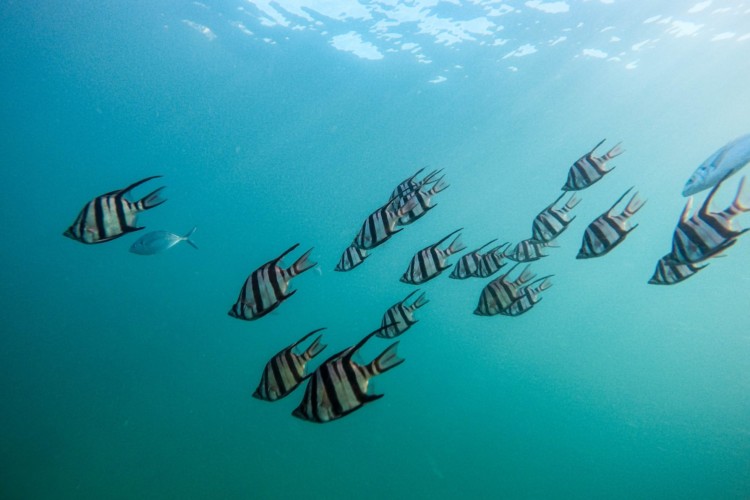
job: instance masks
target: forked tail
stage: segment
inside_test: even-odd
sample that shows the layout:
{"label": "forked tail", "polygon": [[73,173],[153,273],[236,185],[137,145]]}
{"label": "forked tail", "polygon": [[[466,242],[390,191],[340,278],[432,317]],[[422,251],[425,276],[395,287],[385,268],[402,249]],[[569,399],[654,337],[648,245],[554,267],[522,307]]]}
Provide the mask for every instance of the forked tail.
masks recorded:
{"label": "forked tail", "polygon": [[398,356],[397,349],[399,342],[397,341],[390,346],[374,360],[368,367],[371,372],[375,374],[381,374],[399,365],[405,361],[404,359]]}
{"label": "forked tail", "polygon": [[307,270],[311,269],[318,264],[309,260],[310,255],[314,248],[312,248],[306,252],[285,271],[292,277],[296,276]]}

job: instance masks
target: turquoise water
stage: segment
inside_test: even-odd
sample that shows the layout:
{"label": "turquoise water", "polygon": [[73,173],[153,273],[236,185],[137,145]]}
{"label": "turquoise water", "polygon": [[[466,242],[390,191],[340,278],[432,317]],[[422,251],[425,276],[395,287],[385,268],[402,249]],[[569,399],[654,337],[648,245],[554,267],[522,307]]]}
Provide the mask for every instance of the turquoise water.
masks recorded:
{"label": "turquoise water", "polygon": [[[7,498],[288,498],[747,498],[750,494],[750,335],[747,331],[750,241],[743,239],[706,270],[673,288],[646,285],[657,259],[669,251],[672,231],[685,201],[679,193],[693,170],[718,147],[750,130],[750,5],[746,2],[616,2],[407,3],[416,20],[377,31],[376,22],[399,17],[386,3],[258,7],[248,2],[6,2],[0,7],[3,164],[0,371],[0,496]],[[311,330],[325,325],[328,348],[311,366],[375,329],[386,309],[414,289],[398,281],[414,252],[459,227],[469,249],[496,237],[515,242],[529,236],[533,217],[558,195],[571,163],[604,138],[625,147],[613,173],[582,193],[576,221],[533,271],[556,275],[541,304],[519,318],[473,316],[483,280],[454,281],[442,276],[422,286],[431,302],[417,312],[419,323],[400,338],[404,364],[373,381],[384,398],[339,421],[318,426],[290,417],[304,389],[272,405],[250,397],[270,356]],[[195,225],[198,252],[183,243],[161,255],[145,257],[128,253],[135,234],[103,245],[84,246],[60,236],[90,198],[158,173],[164,176],[136,193],[166,185],[169,202],[138,217],[142,225],[183,234]],[[352,273],[332,270],[365,216],[384,202],[397,183],[424,165],[444,169],[450,188],[437,196],[438,207],[388,242]],[[321,265],[292,281],[298,292],[273,314],[251,323],[226,315],[248,273],[297,242]],[[648,202],[633,220],[641,224],[623,244],[601,259],[575,260],[585,226],[633,184]],[[718,194],[718,206],[728,205],[740,175]],[[388,343],[374,338],[362,352],[368,361]],[[342,49],[352,32],[369,44]]]}

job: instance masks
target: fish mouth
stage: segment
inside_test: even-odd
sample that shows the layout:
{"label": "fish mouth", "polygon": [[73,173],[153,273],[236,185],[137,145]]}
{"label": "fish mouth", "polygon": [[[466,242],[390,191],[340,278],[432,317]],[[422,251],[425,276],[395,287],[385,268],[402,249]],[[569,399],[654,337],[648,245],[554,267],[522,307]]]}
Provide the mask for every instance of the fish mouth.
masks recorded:
{"label": "fish mouth", "polygon": [[71,229],[69,228],[62,233],[63,236],[68,238],[75,239],[75,237]]}

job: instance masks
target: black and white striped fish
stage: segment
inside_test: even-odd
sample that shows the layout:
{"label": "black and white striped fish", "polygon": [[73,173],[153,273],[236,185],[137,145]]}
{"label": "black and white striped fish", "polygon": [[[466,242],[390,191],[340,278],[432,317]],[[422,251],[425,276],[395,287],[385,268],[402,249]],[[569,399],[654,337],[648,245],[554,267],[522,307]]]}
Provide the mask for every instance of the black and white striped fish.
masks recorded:
{"label": "black and white striped fish", "polygon": [[552,275],[536,280],[520,290],[520,296],[514,300],[510,305],[500,311],[500,315],[513,316],[518,316],[528,311],[542,299],[541,292],[551,287],[552,283],[548,280]]}
{"label": "black and white striped fish", "polygon": [[567,181],[562,188],[563,191],[573,191],[585,189],[600,180],[603,176],[612,171],[614,167],[608,170],[605,168],[608,161],[625,152],[620,147],[620,142],[616,145],[604,155],[600,157],[594,156],[594,151],[605,142],[606,138],[599,143],[588,153],[577,160],[569,169]]}
{"label": "black and white striped fish", "polygon": [[667,254],[658,260],[654,273],[648,283],[662,285],[672,285],[683,281],[692,276],[702,269],[709,265],[707,264],[701,266],[690,263],[683,263],[673,260],[671,254]]}
{"label": "black and white striped fish", "polygon": [[370,333],[357,344],[329,358],[313,372],[308,383],[301,404],[293,411],[293,415],[301,419],[316,423],[325,423],[341,418],[371,402],[381,398],[382,394],[368,394],[369,380],[401,364],[405,360],[397,356],[398,341],[394,342],[373,361],[365,366],[353,361],[354,355],[362,348],[367,341],[383,329],[381,328]]}
{"label": "black and white striped fish", "polygon": [[492,275],[505,265],[504,258],[504,251],[509,244],[510,243],[506,242],[484,253],[481,257],[476,275],[477,277],[484,278],[488,277]]}
{"label": "black and white striped fish", "polygon": [[594,220],[586,229],[583,236],[582,245],[576,258],[583,259],[598,257],[606,254],[625,240],[626,236],[639,225],[637,224],[631,226],[629,219],[645,204],[645,200],[641,200],[636,192],[632,197],[623,211],[617,215],[615,208],[634,187],[631,187],[615,202],[609,210]]}
{"label": "black and white striped fish", "polygon": [[307,363],[328,346],[320,343],[322,336],[318,336],[306,350],[299,354],[295,352],[296,348],[314,334],[326,328],[319,328],[307,334],[296,342],[277,353],[266,365],[259,384],[252,397],[267,401],[275,401],[289,395],[303,381],[310,376],[305,373]]}
{"label": "black and white striped fish", "polygon": [[435,170],[430,173],[421,180],[417,182],[416,178],[425,168],[421,168],[411,176],[400,183],[392,192],[390,198],[398,200],[398,199],[403,198],[410,194],[419,190],[423,186],[432,182],[432,179],[440,173],[443,169]]}
{"label": "black and white striped fish", "polygon": [[532,238],[539,241],[550,242],[559,236],[575,218],[575,216],[569,218],[568,214],[580,201],[574,194],[560,209],[554,207],[565,195],[565,192],[536,216],[532,224]]}
{"label": "black and white striped fish", "polygon": [[557,247],[551,242],[546,242],[533,239],[527,239],[518,243],[511,252],[505,252],[504,256],[517,262],[530,262],[548,256],[544,251],[546,247]]}
{"label": "black and white striped fish", "polygon": [[441,177],[427,190],[422,187],[412,192],[417,201],[417,205],[411,210],[401,217],[399,219],[397,224],[402,226],[410,224],[422,217],[430,210],[438,204],[432,202],[432,198],[438,193],[448,188],[450,186],[444,182],[443,177]]}
{"label": "black and white striped fish", "polygon": [[448,257],[466,248],[460,240],[460,234],[451,242],[448,248],[444,250],[438,247],[449,238],[463,229],[462,228],[449,234],[437,242],[421,250],[414,255],[407,269],[400,279],[401,282],[412,284],[420,284],[428,281],[436,277],[453,264],[446,263]]}
{"label": "black and white striped fish", "polygon": [[361,228],[353,243],[362,250],[370,250],[382,244],[389,239],[395,234],[401,231],[403,228],[396,229],[395,226],[399,219],[419,204],[415,196],[412,193],[397,210],[391,206],[396,199],[391,199],[384,205],[367,217],[363,223]]}
{"label": "black and white striped fish", "polygon": [[85,205],[74,222],[62,235],[85,244],[92,244],[110,241],[127,233],[143,229],[143,227],[136,227],[136,217],[138,213],[155,207],[167,201],[159,195],[165,187],[160,187],[136,202],[129,201],[126,197],[131,190],[150,180],[161,177],[162,176],[152,176],[134,183],[123,189],[114,191],[98,196]]}
{"label": "black and white striped fish", "polygon": [[276,258],[270,261],[251,273],[244,283],[237,300],[228,313],[232,317],[244,320],[254,320],[266,315],[275,309],[285,300],[292,296],[297,290],[288,292],[289,283],[292,278],[313,267],[317,264],[308,260],[313,248],[309,250],[304,254],[287,269],[280,267],[282,259],[298,247],[299,243],[293,246]]}
{"label": "black and white striped fish", "polygon": [[476,249],[461,256],[453,269],[449,277],[455,279],[465,279],[478,276],[479,267],[483,257],[481,250],[497,240],[495,238]]}
{"label": "black and white striped fish", "polygon": [[355,243],[352,243],[343,253],[339,261],[334,270],[336,271],[343,272],[350,271],[362,263],[369,255],[367,251],[358,247]]}
{"label": "black and white striped fish", "polygon": [[384,315],[381,322],[381,330],[375,335],[385,338],[393,338],[402,334],[417,322],[413,315],[415,311],[429,302],[425,297],[424,292],[415,299],[410,306],[405,303],[415,294],[420,291],[417,289],[409,294],[401,301],[389,308]]}
{"label": "black and white striped fish", "polygon": [[508,308],[513,302],[521,296],[522,288],[537,276],[530,271],[528,264],[523,270],[519,276],[514,280],[509,280],[509,276],[519,264],[515,264],[513,267],[500,276],[491,281],[481,292],[478,304],[473,314],[484,316],[493,316]]}
{"label": "black and white striped fish", "polygon": [[750,207],[745,206],[741,201],[745,180],[744,176],[740,182],[734,201],[728,208],[719,212],[710,212],[710,205],[723,180],[713,187],[700,209],[692,217],[688,217],[693,201],[692,197],[688,199],[673,235],[671,258],[682,263],[696,263],[717,255],[732,246],[740,235],[749,229],[741,229],[734,224],[734,218],[744,212],[750,211]]}

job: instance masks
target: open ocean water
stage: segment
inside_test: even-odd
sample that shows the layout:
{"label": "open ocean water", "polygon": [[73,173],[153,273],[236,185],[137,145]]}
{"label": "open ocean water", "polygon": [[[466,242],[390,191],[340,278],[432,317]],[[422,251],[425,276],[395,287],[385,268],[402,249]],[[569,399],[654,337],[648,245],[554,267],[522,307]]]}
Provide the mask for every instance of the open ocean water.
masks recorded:
{"label": "open ocean water", "polygon": [[[0,6],[2,234],[0,241],[0,496],[4,498],[701,498],[750,498],[750,238],[745,237],[698,275],[671,287],[647,285],[657,260],[670,250],[673,229],[685,202],[680,190],[694,169],[719,147],[750,129],[750,2],[733,0],[679,1],[372,1],[23,1],[5,0]],[[307,366],[309,371],[379,326],[384,311],[416,288],[398,281],[413,253],[458,228],[469,250],[493,238],[514,243],[529,236],[533,217],[559,195],[570,165],[605,137],[600,155],[621,140],[625,153],[612,161],[615,171],[581,193],[575,220],[547,256],[530,265],[540,276],[554,273],[553,286],[533,309],[518,317],[472,315],[487,279],[451,280],[444,274],[420,287],[431,301],[416,313],[419,322],[399,338],[403,365],[372,380],[374,392],[385,397],[338,421],[317,425],[291,417],[305,387],[272,404],[250,397],[270,356],[320,326],[327,349]],[[442,168],[450,188],[436,196],[437,207],[380,247],[359,267],[343,274],[332,270],[367,215],[386,201],[393,187],[420,167]],[[99,245],[84,245],[61,236],[88,200],[152,175],[164,175],[135,190],[133,200],[164,184],[168,202],[137,217],[146,230]],[[266,317],[248,323],[226,315],[248,274],[299,241],[288,265],[309,247],[320,266],[293,279],[295,295]],[[585,227],[631,185],[649,202],[632,220],[640,225],[620,246],[599,259],[575,260]],[[142,233],[161,229],[183,234],[195,225],[197,251],[182,243],[158,256],[137,256],[127,250]],[[744,170],[722,185],[715,207],[727,207]],[[361,352],[367,362],[391,343],[375,337]]]}

